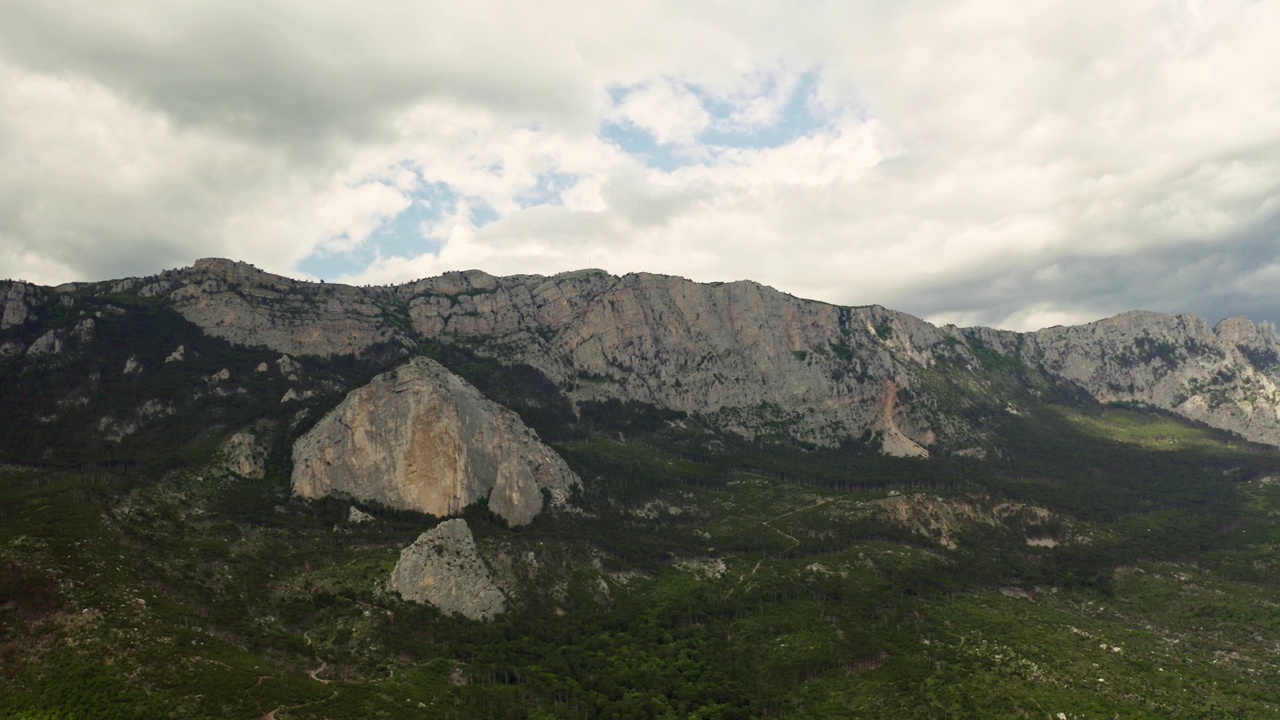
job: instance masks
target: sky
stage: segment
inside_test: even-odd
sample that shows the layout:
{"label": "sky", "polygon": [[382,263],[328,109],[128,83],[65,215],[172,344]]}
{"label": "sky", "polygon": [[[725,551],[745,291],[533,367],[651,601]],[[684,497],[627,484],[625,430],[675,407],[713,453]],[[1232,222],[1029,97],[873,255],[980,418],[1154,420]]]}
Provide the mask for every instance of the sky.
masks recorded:
{"label": "sky", "polygon": [[47,284],[153,274],[210,256],[234,258],[295,278],[380,285],[477,267],[495,275],[559,272],[593,266],[613,273],[656,272],[706,281],[755,280],[794,295],[848,305],[880,304],[937,322],[1022,329],[1086,322],[1131,309],[1280,321],[1280,6],[1275,0],[964,0],[573,2],[266,0],[1,0],[0,5],[0,276]]}

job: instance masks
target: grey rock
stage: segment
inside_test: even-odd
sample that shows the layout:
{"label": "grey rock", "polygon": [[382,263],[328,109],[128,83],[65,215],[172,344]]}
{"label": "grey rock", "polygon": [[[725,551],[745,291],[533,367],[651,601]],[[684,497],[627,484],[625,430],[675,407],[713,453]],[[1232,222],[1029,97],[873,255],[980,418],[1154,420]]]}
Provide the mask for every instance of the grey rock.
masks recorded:
{"label": "grey rock", "polygon": [[56,355],[62,353],[64,345],[62,338],[64,333],[59,330],[52,330],[42,335],[33,342],[26,352],[28,356]]}
{"label": "grey rock", "polygon": [[296,373],[301,369],[301,365],[295,360],[286,354],[277,359],[276,364],[281,374],[285,376],[296,376]]}
{"label": "grey rock", "polygon": [[40,302],[41,293],[38,287],[29,283],[18,281],[0,283],[0,331],[21,325],[35,317],[34,309]]}
{"label": "grey rock", "polygon": [[320,497],[336,493],[397,508],[424,512],[441,517],[460,513],[464,508],[488,497],[488,508],[512,525],[528,524],[543,508],[545,490],[554,505],[565,505],[571,488],[581,481],[512,411],[488,400],[473,387],[432,360],[418,356],[399,368],[375,377],[369,384],[352,392],[294,444],[292,485],[295,493],[304,497]]}
{"label": "grey rock", "polygon": [[136,356],[130,356],[126,362],[123,372],[125,375],[132,374],[141,373],[144,369],[142,364],[137,360]]}
{"label": "grey rock", "polygon": [[376,343],[396,341],[412,345],[414,341],[404,334],[386,313],[378,293],[338,284],[313,284],[266,273],[246,263],[212,258],[197,261],[192,268],[167,273],[152,280],[139,294],[169,298],[178,312],[209,334],[240,345],[263,345],[288,354],[324,356],[358,354]]}
{"label": "grey rock", "polygon": [[283,404],[291,402],[297,402],[306,400],[314,396],[315,392],[312,390],[305,390],[300,393],[295,388],[289,388],[282,397],[280,402]]}
{"label": "grey rock", "polygon": [[506,600],[480,556],[470,530],[463,519],[451,519],[424,533],[411,545],[403,550],[390,578],[390,588],[406,600],[433,605],[446,615],[459,614],[474,620],[488,620],[505,611]]}
{"label": "grey rock", "polygon": [[96,327],[96,324],[93,318],[85,318],[78,322],[71,331],[71,336],[81,343],[89,343],[93,338]]}
{"label": "grey rock", "polygon": [[223,467],[231,472],[248,479],[262,479],[265,475],[265,469],[267,450],[252,431],[246,430],[241,430],[230,437],[222,446]]}
{"label": "grey rock", "polygon": [[1221,321],[1216,328],[1195,315],[1173,315],[1136,311],[1082,326],[1050,328],[1026,335],[1021,359],[1075,383],[1101,402],[1138,402],[1161,408],[1256,441],[1275,445],[1280,444],[1280,337],[1270,324],[1255,325],[1243,317]]}
{"label": "grey rock", "polygon": [[577,402],[617,398],[701,414],[718,427],[748,436],[779,431],[818,445],[833,446],[870,431],[885,452],[912,456],[935,451],[982,453],[994,449],[984,430],[938,402],[936,368],[949,370],[946,381],[979,395],[996,368],[987,364],[995,354],[1051,381],[1074,384],[1098,400],[1143,402],[1266,443],[1280,445],[1280,344],[1275,327],[1232,317],[1213,327],[1196,317],[1137,312],[1082,326],[1020,333],[980,328],[936,327],[919,319],[876,306],[847,308],[797,298],[754,283],[697,284],[680,278],[642,273],[616,277],[600,271],[496,277],[477,271],[451,273],[390,288],[364,288],[300,282],[262,272],[242,263],[212,259],[147,280],[140,292],[171,298],[179,312],[211,335],[292,355],[363,354],[380,342],[412,346],[422,339],[466,343],[482,354],[537,367]]}
{"label": "grey rock", "polygon": [[165,363],[180,362],[185,361],[185,346],[179,345],[172,353],[165,358]]}
{"label": "grey rock", "polygon": [[349,507],[348,520],[349,524],[361,524],[374,521],[375,520],[374,516],[361,510],[355,506]]}

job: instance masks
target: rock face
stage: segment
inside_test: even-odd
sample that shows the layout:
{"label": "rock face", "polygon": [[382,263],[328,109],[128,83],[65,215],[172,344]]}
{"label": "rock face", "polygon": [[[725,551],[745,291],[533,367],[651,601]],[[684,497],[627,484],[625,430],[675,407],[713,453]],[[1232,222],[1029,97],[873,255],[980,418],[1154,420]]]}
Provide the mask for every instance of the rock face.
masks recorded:
{"label": "rock face", "polygon": [[647,274],[613,276],[599,271],[496,277],[477,271],[451,273],[395,287],[363,288],[305,283],[264,273],[242,263],[211,259],[143,281],[138,293],[171,298],[180,312],[206,332],[235,342],[297,355],[361,354],[382,342],[412,347],[421,340],[466,343],[480,353],[537,367],[575,402],[616,398],[701,414],[719,427],[749,436],[785,430],[792,437],[828,447],[871,432],[886,452],[909,455],[982,446],[984,431],[938,402],[939,375],[955,389],[980,392],[1000,363],[1015,361],[1027,371],[1077,386],[1100,401],[1140,401],[1263,442],[1280,445],[1280,341],[1273,326],[1233,317],[1214,327],[1195,317],[1136,312],[1083,326],[1018,333],[978,328],[939,327],[881,307],[842,307],[797,298],[754,283],[697,284],[680,278]]}
{"label": "rock face", "polygon": [[488,496],[488,508],[512,525],[527,524],[542,510],[545,490],[554,504],[563,505],[579,479],[514,413],[484,398],[476,389],[432,360],[416,357],[399,368],[375,377],[367,386],[354,390],[293,446],[293,492],[305,497],[319,497],[337,493],[398,508],[421,511],[444,518]]}
{"label": "rock face", "polygon": [[209,334],[241,345],[260,345],[294,355],[330,356],[360,353],[376,343],[395,340],[412,346],[413,341],[397,330],[382,293],[343,285],[308,283],[266,273],[247,264],[221,259],[202,259],[189,269],[173,271],[147,279],[139,293],[145,296],[170,298],[178,312]]}
{"label": "rock face", "polygon": [[40,300],[40,289],[36,286],[25,282],[15,281],[0,284],[0,331],[21,325],[34,316],[33,310]]}
{"label": "rock face", "polygon": [[1129,312],[1102,321],[1075,327],[1055,327],[1028,334],[1021,355],[1025,363],[1042,365],[1048,371],[1078,385],[1101,402],[1143,402],[1260,442],[1280,445],[1280,336],[1271,324],[1256,325],[1245,318],[1228,318],[1213,327],[1195,315],[1166,315],[1148,312]]}
{"label": "rock face", "polygon": [[505,611],[505,599],[480,556],[472,535],[464,520],[452,519],[423,534],[411,545],[403,550],[390,578],[390,588],[407,601],[430,603],[445,614],[459,614],[474,620],[488,620]]}
{"label": "rock face", "polygon": [[[803,300],[755,283],[699,284],[675,277],[636,273],[617,278],[595,270],[547,277],[531,276],[497,278],[473,271],[419,281],[400,289],[416,331],[428,338],[494,338],[509,358],[533,365],[562,386],[574,385],[573,397],[579,401],[614,397],[715,416],[722,426],[750,435],[780,421],[791,425],[794,435],[822,445],[836,445],[871,428],[883,411],[884,381],[909,394],[918,387],[918,370],[944,359],[965,359],[966,349],[946,343],[947,334],[919,319],[876,306],[851,308]],[[913,403],[893,403],[893,428],[908,441],[899,445],[925,447],[953,429],[937,425]]]}
{"label": "rock face", "polygon": [[222,446],[223,465],[227,470],[248,479],[262,479],[265,475],[265,471],[267,451],[252,432],[243,429],[231,436]]}

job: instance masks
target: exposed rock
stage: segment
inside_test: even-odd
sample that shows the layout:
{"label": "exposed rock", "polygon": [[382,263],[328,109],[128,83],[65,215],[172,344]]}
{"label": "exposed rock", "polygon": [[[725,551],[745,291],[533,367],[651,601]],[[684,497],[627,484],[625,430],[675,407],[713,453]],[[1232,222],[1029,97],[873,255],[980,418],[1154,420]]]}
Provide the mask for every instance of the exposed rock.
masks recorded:
{"label": "exposed rock", "polygon": [[50,330],[33,342],[26,352],[28,356],[36,356],[60,354],[64,346],[62,338],[63,332],[59,330]]}
{"label": "exposed rock", "polygon": [[267,372],[269,368],[268,364],[265,362],[260,362],[255,371],[259,373]]}
{"label": "exposed rock", "polygon": [[296,374],[301,368],[300,364],[292,358],[287,355],[283,355],[275,362],[281,374],[296,380]]}
{"label": "exposed rock", "polygon": [[910,530],[952,550],[958,547],[957,540],[965,530],[981,525],[991,527],[1005,526],[1039,538],[1041,545],[1045,545],[1044,540],[1052,537],[1046,529],[1051,526],[1057,527],[1059,533],[1066,532],[1067,523],[1044,508],[1008,501],[997,501],[985,496],[971,496],[960,498],[943,498],[920,493],[905,494],[892,494],[888,497],[866,503],[881,518]]}
{"label": "exposed rock", "polygon": [[[421,339],[473,342],[478,352],[536,367],[577,401],[609,399],[632,400],[702,415],[719,427],[748,435],[782,432],[817,445],[834,446],[872,431],[886,453],[921,456],[930,449],[996,451],[983,428],[929,397],[930,370],[949,369],[948,381],[979,394],[990,373],[1010,371],[988,360],[1015,361],[1027,372],[1049,381],[1073,383],[1100,401],[1140,401],[1263,442],[1280,445],[1280,342],[1275,327],[1230,317],[1213,328],[1197,317],[1135,312],[1084,326],[1019,333],[979,328],[936,327],[917,318],[875,306],[850,308],[799,299],[751,282],[700,284],[674,277],[635,273],[618,278],[599,271],[496,277],[477,271],[451,273],[391,288],[363,288],[299,282],[225,260],[201,260],[193,267],[149,278],[139,293],[171,298],[179,312],[213,336],[294,355],[362,354],[381,342],[411,346]],[[891,413],[886,414],[886,383],[895,388]]]}
{"label": "exposed rock", "polygon": [[[97,425],[98,430],[108,442],[119,443],[126,437],[138,432],[147,422],[155,418],[171,416],[175,413],[175,409],[171,403],[157,399],[150,399],[123,417],[118,417],[112,414],[106,415],[100,419]],[[89,399],[81,397],[73,400],[67,404],[85,405]]]}
{"label": "exposed rock", "polygon": [[209,384],[216,384],[230,379],[230,373],[228,369],[224,368],[218,372],[211,375],[206,379]]}
{"label": "exposed rock", "polygon": [[489,570],[480,557],[469,527],[463,519],[452,519],[423,534],[411,545],[403,550],[390,578],[390,588],[406,600],[431,604],[447,615],[459,614],[474,620],[488,620],[505,611],[505,598],[494,582]]}
{"label": "exposed rock", "polygon": [[103,435],[104,439],[112,443],[120,443],[124,438],[137,432],[141,425],[135,420],[120,420],[110,414],[100,419],[97,428]]}
{"label": "exposed rock", "polygon": [[300,393],[295,388],[289,388],[280,400],[281,404],[292,402],[304,401],[314,396],[315,392],[312,390],[306,390]]}
{"label": "exposed rock", "polygon": [[897,386],[892,380],[885,380],[880,412],[872,426],[872,431],[880,436],[882,453],[897,457],[929,457],[929,451],[904,434],[898,429],[895,417],[897,398]]}
{"label": "exposed rock", "polygon": [[[640,273],[616,277],[597,271],[497,278],[473,271],[424,280],[399,288],[416,330],[426,338],[500,338],[504,359],[532,364],[562,386],[571,386],[574,399],[587,400],[613,397],[711,416],[718,425],[749,435],[784,425],[797,437],[828,447],[860,436],[876,422],[883,406],[883,381],[892,381],[897,389],[915,391],[919,367],[930,367],[941,358],[966,355],[966,348],[947,343],[942,331],[916,318],[877,307],[849,308],[802,300],[755,283],[697,284],[681,278]],[[971,436],[963,427],[937,427],[918,405],[897,403],[893,427],[914,445],[927,446],[941,433]]]}
{"label": "exposed rock", "polygon": [[185,359],[185,346],[179,345],[171,354],[167,356],[164,362],[166,363],[179,362],[183,362]]}
{"label": "exposed rock", "polygon": [[15,340],[10,340],[0,343],[0,358],[21,355],[25,353],[27,348],[22,342]]}
{"label": "exposed rock", "polygon": [[35,285],[19,281],[0,283],[0,331],[20,325],[35,317],[34,310],[40,300],[40,289]]}
{"label": "exposed rock", "polygon": [[229,471],[247,479],[262,479],[265,475],[265,467],[267,451],[253,432],[246,430],[241,430],[230,437],[222,446],[223,466]]}
{"label": "exposed rock", "polygon": [[1256,326],[1245,318],[1224,319],[1215,329],[1194,315],[1172,315],[1135,311],[1083,326],[1051,328],[1028,334],[1022,352],[1025,362],[1043,365],[1047,370],[1077,384],[1101,402],[1139,402],[1178,413],[1184,417],[1238,433],[1248,439],[1280,445],[1280,337],[1269,323]]}
{"label": "exposed rock", "polygon": [[143,365],[137,360],[136,356],[130,356],[126,362],[123,372],[125,375],[140,373],[143,371]]}
{"label": "exposed rock", "polygon": [[362,524],[367,522],[371,522],[375,520],[374,516],[361,510],[354,506],[349,507],[348,520],[349,524]]}
{"label": "exposed rock", "polygon": [[170,272],[154,278],[139,294],[172,299],[176,310],[209,334],[240,345],[269,347],[292,355],[358,355],[376,343],[398,342],[412,346],[413,340],[400,331],[381,306],[378,292],[333,283],[313,284],[266,273],[246,263],[214,258],[198,260],[192,268]]}
{"label": "exposed rock", "polygon": [[72,337],[81,343],[87,343],[92,340],[96,326],[96,324],[93,318],[85,318],[76,324],[71,332]]}
{"label": "exposed rock", "polygon": [[148,420],[152,418],[169,416],[175,414],[175,409],[171,403],[157,399],[151,399],[146,402],[137,409],[137,414],[140,419],[144,420]]}
{"label": "exposed rock", "polygon": [[565,504],[570,488],[581,483],[577,477],[514,413],[488,400],[469,384],[430,359],[418,357],[396,369],[375,377],[368,385],[353,391],[294,445],[294,469],[292,479],[294,492],[307,498],[339,493],[397,508],[448,516],[488,497],[488,508],[514,526],[528,523],[542,510],[544,490],[556,506]]}
{"label": "exposed rock", "polygon": [[672,562],[676,567],[691,573],[703,580],[717,579],[727,573],[727,566],[724,560],[720,558],[678,558]]}

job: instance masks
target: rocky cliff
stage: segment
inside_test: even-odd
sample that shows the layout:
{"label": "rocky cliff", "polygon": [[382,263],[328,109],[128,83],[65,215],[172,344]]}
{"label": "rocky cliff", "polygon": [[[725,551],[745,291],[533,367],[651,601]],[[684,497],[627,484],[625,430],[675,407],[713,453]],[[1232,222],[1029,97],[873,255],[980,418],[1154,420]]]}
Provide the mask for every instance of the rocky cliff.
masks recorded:
{"label": "rocky cliff", "polygon": [[412,347],[414,341],[396,326],[396,309],[389,301],[388,293],[342,285],[304,282],[266,273],[249,264],[219,259],[202,259],[189,268],[172,271],[138,281],[137,292],[143,296],[169,298],[181,314],[209,334],[244,346],[264,346],[287,354],[325,356],[359,354],[376,344],[394,342]]}
{"label": "rocky cliff", "polygon": [[34,285],[19,281],[11,281],[0,285],[0,330],[22,325],[34,316],[33,309],[39,303],[41,295],[40,289]]}
{"label": "rocky cliff", "polygon": [[464,519],[449,520],[422,534],[414,543],[403,550],[389,580],[390,588],[405,600],[429,603],[445,614],[459,614],[474,620],[488,620],[505,611],[505,598],[480,556],[472,535]]}
{"label": "rocky cliff", "polygon": [[1228,318],[1214,327],[1195,315],[1166,315],[1149,312],[1129,312],[1102,321],[1075,327],[1055,327],[1028,334],[1020,355],[1025,362],[1041,365],[1048,371],[1085,389],[1100,402],[1141,402],[1236,433],[1250,440],[1280,445],[1280,336],[1271,324],[1256,325],[1245,318]]}
{"label": "rocky cliff", "polygon": [[476,389],[432,360],[418,357],[356,389],[294,444],[292,484],[295,493],[305,497],[319,497],[337,493],[397,508],[415,510],[445,517],[487,497],[489,509],[513,525],[527,524],[543,509],[544,491],[554,505],[564,504],[572,487],[581,481],[514,413],[484,398]]}
{"label": "rocky cliff", "polygon": [[237,343],[301,355],[358,355],[383,344],[411,348],[425,341],[465,344],[476,353],[538,368],[574,402],[615,398],[700,414],[716,426],[750,436],[779,432],[826,447],[871,434],[887,453],[911,455],[964,450],[990,442],[985,430],[942,401],[938,392],[1003,407],[997,398],[982,399],[994,376],[1017,364],[1021,372],[1076,386],[1099,401],[1141,401],[1266,443],[1280,444],[1276,386],[1280,379],[1276,329],[1237,317],[1213,327],[1194,317],[1132,312],[1090,325],[1017,333],[978,328],[936,327],[917,318],[876,306],[844,307],[800,299],[751,282],[701,284],[670,276],[635,274],[618,277],[592,270],[555,275],[494,277],[478,271],[451,273],[394,287],[361,288],[300,282],[264,273],[242,263],[213,259],[136,282],[137,293],[171,299],[176,309],[208,333]]}

